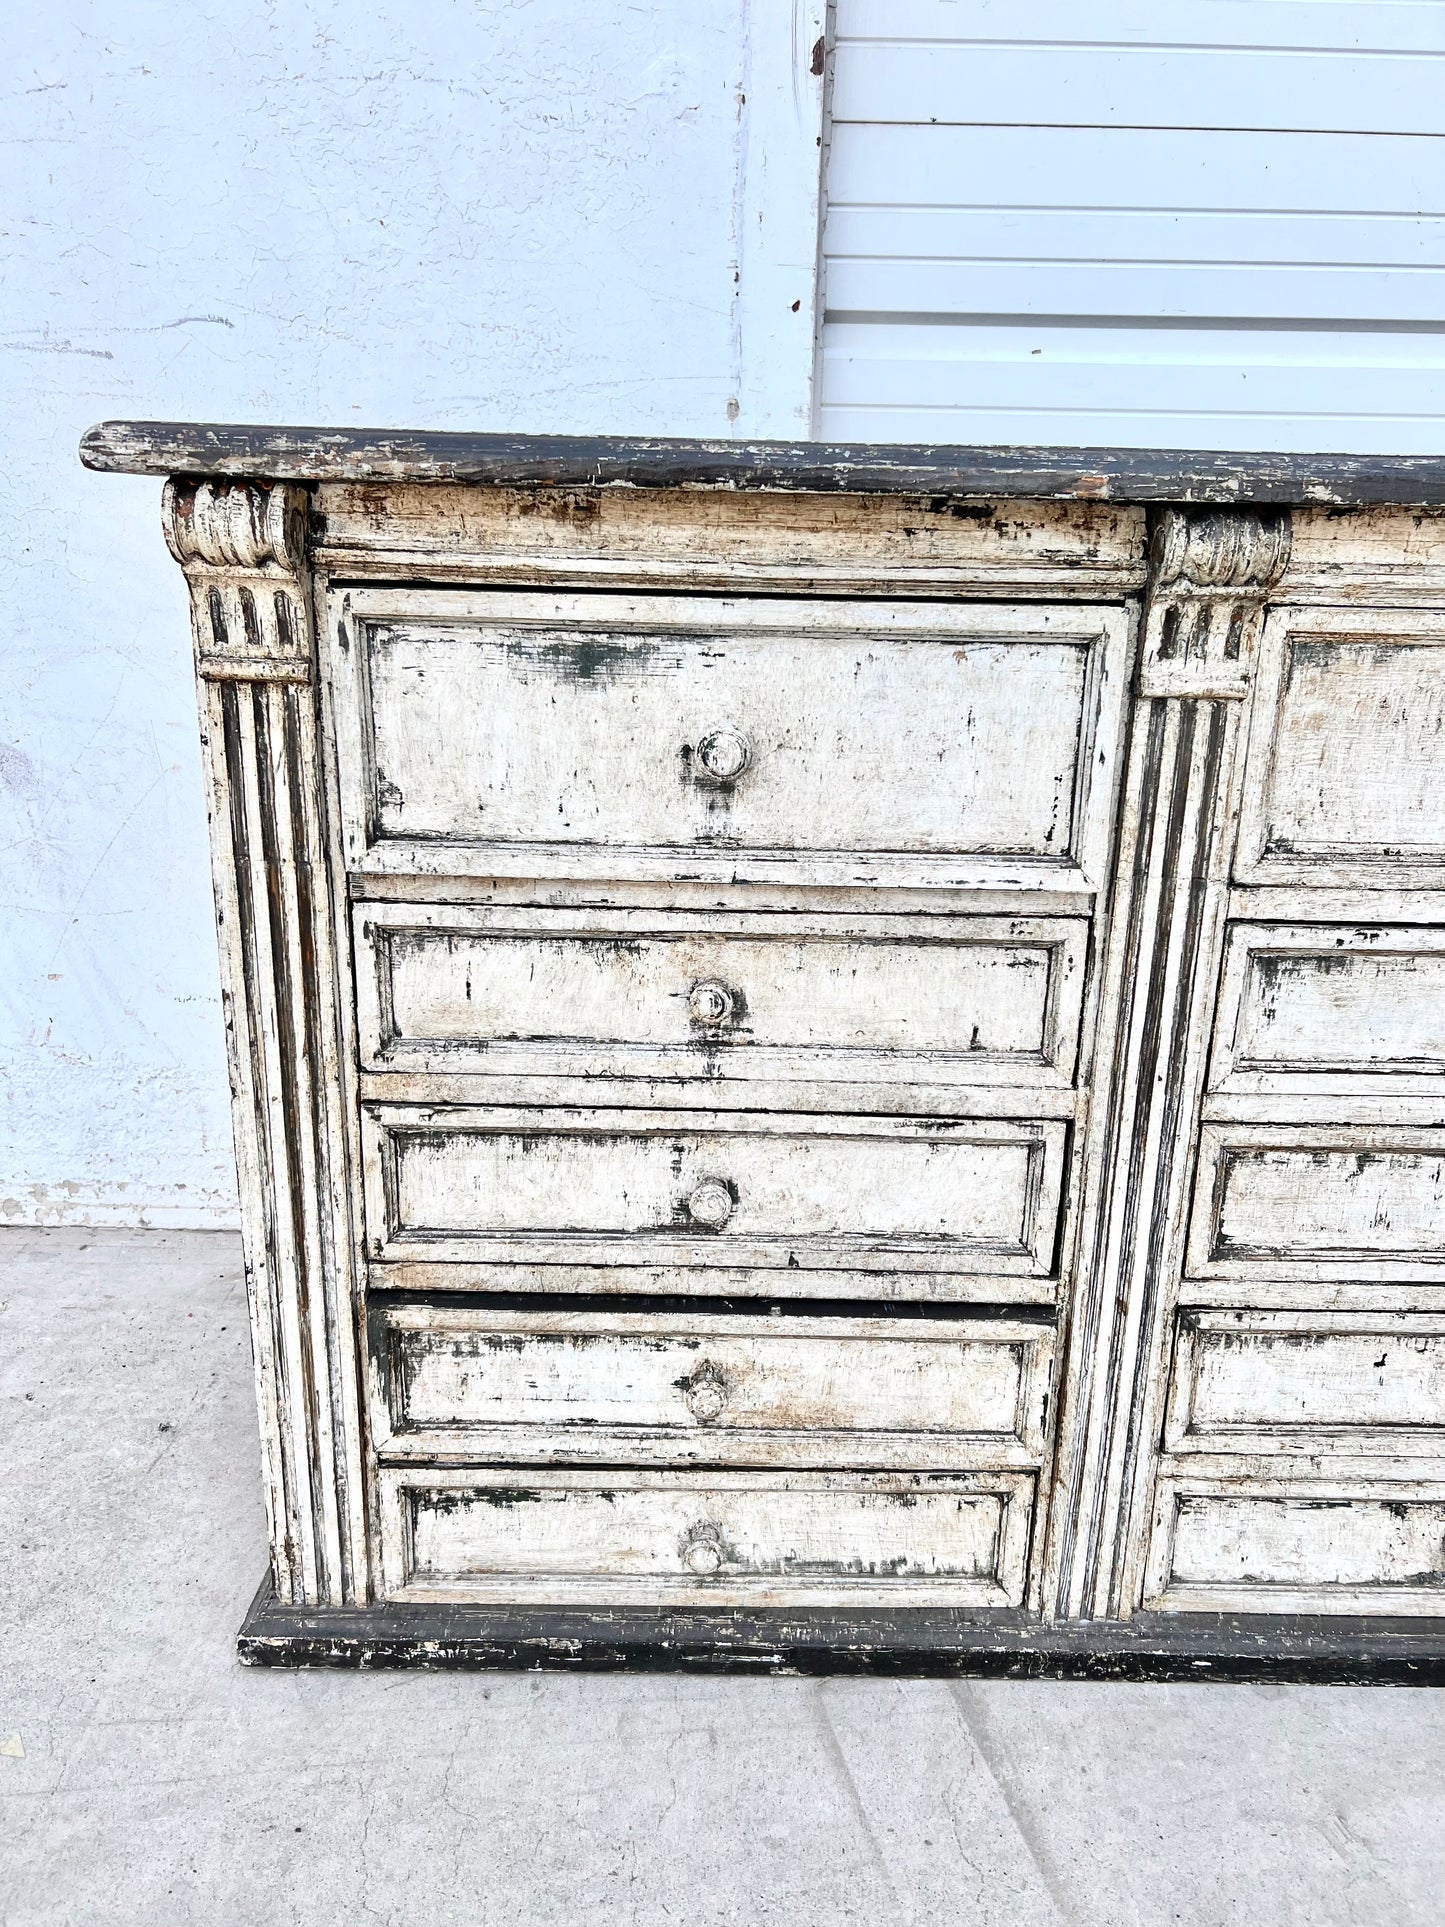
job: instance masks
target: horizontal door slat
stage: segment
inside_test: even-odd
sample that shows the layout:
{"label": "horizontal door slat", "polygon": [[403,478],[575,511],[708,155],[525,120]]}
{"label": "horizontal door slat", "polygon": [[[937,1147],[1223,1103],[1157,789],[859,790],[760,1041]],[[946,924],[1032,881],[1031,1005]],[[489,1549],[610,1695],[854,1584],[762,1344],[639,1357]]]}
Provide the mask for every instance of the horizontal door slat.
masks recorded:
{"label": "horizontal door slat", "polygon": [[1445,327],[1445,269],[1319,263],[1294,265],[1140,261],[1107,257],[1101,260],[1079,261],[1065,259],[1007,260],[829,253],[826,266],[826,311],[830,318],[879,315],[1104,317],[1136,323],[1153,319],[1302,322],[1409,323]]}
{"label": "horizontal door slat", "polygon": [[[828,153],[829,206],[947,207],[1012,212],[1060,209],[1083,218],[1121,211],[1165,218],[1177,210],[1203,210],[1237,224],[1252,210],[1275,214],[1286,229],[1300,215],[1299,234],[1308,235],[1320,214],[1368,216],[1386,232],[1408,228],[1416,215],[1445,215],[1445,182],[1435,137],[1398,135],[1369,143],[1368,165],[1362,165],[1360,137],[1344,133],[1173,129],[834,123]],[[1311,259],[1333,258],[1317,250]]]}
{"label": "horizontal door slat", "polygon": [[1445,7],[1437,0],[1175,0],[1167,9],[1134,0],[1095,0],[1085,12],[1072,0],[1013,0],[1003,9],[993,0],[837,0],[836,33],[843,39],[1039,42],[1176,44],[1188,48],[1218,46],[1246,55],[1254,48],[1427,51],[1445,52]]}
{"label": "horizontal door slat", "polygon": [[1244,50],[1073,45],[887,42],[848,43],[837,46],[832,111],[840,121],[1259,129],[1437,136],[1445,132],[1445,63],[1437,53],[1353,55],[1346,51],[1255,48]]}
{"label": "horizontal door slat", "polygon": [[[1189,313],[1360,316],[1362,300],[1407,300],[1411,274],[1421,282],[1422,315],[1445,263],[1445,217],[1076,206],[883,205],[881,183],[873,182],[873,204],[830,203],[823,243],[830,306],[903,311],[957,306],[961,312],[1007,311],[1021,304],[994,296],[995,280],[982,280],[990,295],[945,302],[908,296],[904,270],[951,268],[970,285],[972,276],[1060,274],[1058,298],[1044,309],[1034,289],[1027,305],[1042,312],[1144,313],[1138,290],[1153,286],[1175,301],[1182,276],[1197,280],[1199,292]],[[859,299],[849,293],[850,283],[866,271],[893,281]],[[1220,288],[1245,290],[1260,284],[1266,290],[1245,300]],[[1387,319],[1404,318],[1407,309],[1370,308]],[[916,194],[923,183],[898,182],[899,193]],[[931,178],[927,187],[941,197],[947,184]],[[1122,286],[1135,292],[1121,300]]]}

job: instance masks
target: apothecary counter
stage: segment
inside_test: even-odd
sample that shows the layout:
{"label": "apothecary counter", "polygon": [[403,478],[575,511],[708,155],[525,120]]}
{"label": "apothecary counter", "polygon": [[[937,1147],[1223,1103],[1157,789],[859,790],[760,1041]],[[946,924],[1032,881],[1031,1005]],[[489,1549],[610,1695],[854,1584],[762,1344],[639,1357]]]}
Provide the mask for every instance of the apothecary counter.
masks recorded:
{"label": "apothecary counter", "polygon": [[109,423],[81,444],[89,467],[165,476],[164,535],[190,586],[272,1561],[240,1641],[251,1661],[1445,1678],[1445,460],[676,442]]}

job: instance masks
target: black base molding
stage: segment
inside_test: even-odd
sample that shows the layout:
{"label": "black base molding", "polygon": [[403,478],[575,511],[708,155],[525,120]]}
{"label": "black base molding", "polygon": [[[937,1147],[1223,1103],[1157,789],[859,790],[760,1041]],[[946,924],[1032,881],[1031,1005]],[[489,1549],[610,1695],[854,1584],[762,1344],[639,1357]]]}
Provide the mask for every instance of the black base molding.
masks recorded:
{"label": "black base molding", "polygon": [[1313,1615],[1141,1615],[1129,1621],[1046,1623],[1023,1613],[980,1614],[919,1608],[880,1612],[770,1609],[658,1610],[391,1604],[367,1608],[297,1607],[277,1602],[268,1576],[255,1597],[238,1636],[239,1658],[248,1665],[287,1667],[720,1672],[778,1675],[851,1675],[1172,1681],[1287,1681],[1322,1684],[1445,1685],[1445,1619],[1348,1619]]}

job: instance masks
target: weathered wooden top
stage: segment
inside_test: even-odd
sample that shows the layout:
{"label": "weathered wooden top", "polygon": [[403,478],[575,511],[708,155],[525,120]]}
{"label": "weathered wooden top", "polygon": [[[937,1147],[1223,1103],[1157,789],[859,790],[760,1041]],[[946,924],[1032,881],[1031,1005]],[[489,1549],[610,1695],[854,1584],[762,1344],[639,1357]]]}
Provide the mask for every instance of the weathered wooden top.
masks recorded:
{"label": "weathered wooden top", "polygon": [[1253,454],[1223,452],[719,441],[635,437],[590,437],[109,421],[87,431],[79,451],[86,467],[111,472],[299,481],[469,482],[496,485],[630,486],[1068,499],[1118,502],[1289,505],[1445,505],[1445,457]]}

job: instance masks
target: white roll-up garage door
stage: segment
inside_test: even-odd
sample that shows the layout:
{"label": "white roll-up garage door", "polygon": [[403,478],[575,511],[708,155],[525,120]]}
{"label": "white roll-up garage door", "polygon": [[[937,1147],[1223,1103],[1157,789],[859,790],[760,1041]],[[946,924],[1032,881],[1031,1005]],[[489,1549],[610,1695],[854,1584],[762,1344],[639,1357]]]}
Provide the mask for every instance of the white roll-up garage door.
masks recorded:
{"label": "white roll-up garage door", "polygon": [[818,431],[825,439],[1159,446],[1437,454],[1445,451],[1445,4],[1440,0],[1183,0],[1153,7],[1113,0],[838,0],[822,265],[824,280]]}

